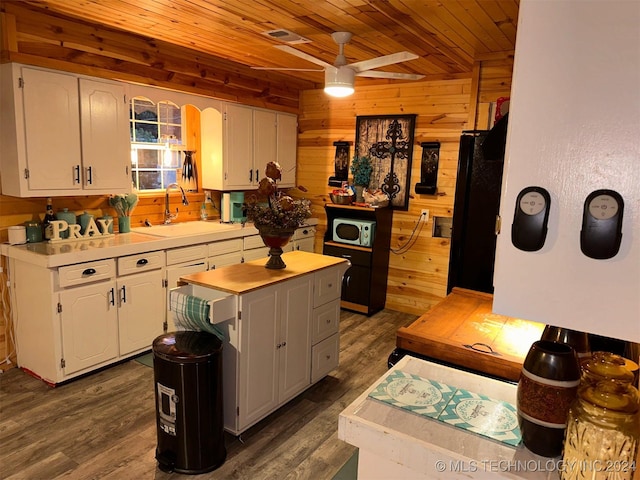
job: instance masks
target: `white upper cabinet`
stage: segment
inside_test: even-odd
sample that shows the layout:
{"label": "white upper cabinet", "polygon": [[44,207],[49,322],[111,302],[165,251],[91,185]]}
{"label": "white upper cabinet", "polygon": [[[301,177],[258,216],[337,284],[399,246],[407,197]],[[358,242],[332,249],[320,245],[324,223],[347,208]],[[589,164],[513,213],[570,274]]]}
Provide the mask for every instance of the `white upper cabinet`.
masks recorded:
{"label": "white upper cabinet", "polygon": [[297,124],[297,117],[294,115],[234,104],[224,103],[220,111],[209,107],[201,112],[202,146],[202,180],[204,189],[219,190],[232,190],[255,189],[264,176],[267,163],[275,160],[282,166],[283,178],[278,184],[282,187],[290,187],[295,185]]}
{"label": "white upper cabinet", "polygon": [[2,64],[0,68],[2,94],[1,99],[1,116],[2,126],[0,139],[3,194],[23,197],[77,195],[89,190],[92,195],[131,191],[130,166],[130,151],[127,104],[123,84],[15,64]]}
{"label": "white upper cabinet", "polygon": [[[498,313],[640,343],[640,45],[638,34],[640,1],[590,2],[521,0],[501,204],[502,229],[498,237],[493,308]],[[580,246],[585,202],[590,193],[602,189],[614,190],[623,198],[622,236],[619,251],[612,258],[596,259],[584,254]],[[512,243],[511,232],[519,193],[528,186],[542,187],[550,193],[548,231],[543,247],[535,251],[520,250]]]}

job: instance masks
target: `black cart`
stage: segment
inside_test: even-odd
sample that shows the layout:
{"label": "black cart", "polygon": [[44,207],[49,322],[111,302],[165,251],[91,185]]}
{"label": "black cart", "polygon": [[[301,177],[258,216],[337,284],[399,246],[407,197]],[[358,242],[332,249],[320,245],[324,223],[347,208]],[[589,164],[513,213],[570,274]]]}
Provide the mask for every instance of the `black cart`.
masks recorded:
{"label": "black cart", "polygon": [[155,386],[157,434],[158,443],[155,456],[162,471],[192,474],[200,474],[216,469],[224,463],[226,456],[224,440],[222,398],[222,341],[215,335],[205,332],[182,331],[167,333],[156,338],[152,345]]}

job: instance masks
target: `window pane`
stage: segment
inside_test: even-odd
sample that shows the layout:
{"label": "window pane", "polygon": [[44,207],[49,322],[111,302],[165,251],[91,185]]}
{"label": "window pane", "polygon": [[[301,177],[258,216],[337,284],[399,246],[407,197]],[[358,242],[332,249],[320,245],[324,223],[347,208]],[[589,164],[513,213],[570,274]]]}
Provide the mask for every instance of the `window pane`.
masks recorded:
{"label": "window pane", "polygon": [[167,168],[173,168],[174,170],[181,167],[183,162],[181,157],[182,153],[178,151],[169,151],[165,158],[165,162],[164,166]]}
{"label": "window pane", "polygon": [[157,169],[160,165],[160,156],[159,158],[160,151],[154,150],[138,149],[138,168],[150,168]]}
{"label": "window pane", "polygon": [[162,188],[160,172],[158,171],[139,171],[139,183],[140,181],[139,190],[159,189]]}
{"label": "window pane", "polygon": [[[173,143],[181,143],[181,126],[161,124],[160,127],[161,134],[161,138],[167,138],[166,142]],[[173,142],[169,142],[169,139],[176,140]]]}
{"label": "window pane", "polygon": [[175,105],[165,102],[160,102],[159,106],[160,116],[159,123],[166,123],[181,124],[181,109]]}
{"label": "window pane", "polygon": [[158,124],[147,124],[143,123],[135,122],[135,129],[134,136],[131,140],[137,142],[158,143]]}
{"label": "window pane", "polygon": [[157,106],[151,102],[144,100],[138,99],[134,99],[134,105],[135,119],[154,122],[158,122]]}
{"label": "window pane", "polygon": [[172,183],[176,183],[177,181],[177,174],[176,170],[166,170],[163,172],[164,186],[166,189],[166,186]]}

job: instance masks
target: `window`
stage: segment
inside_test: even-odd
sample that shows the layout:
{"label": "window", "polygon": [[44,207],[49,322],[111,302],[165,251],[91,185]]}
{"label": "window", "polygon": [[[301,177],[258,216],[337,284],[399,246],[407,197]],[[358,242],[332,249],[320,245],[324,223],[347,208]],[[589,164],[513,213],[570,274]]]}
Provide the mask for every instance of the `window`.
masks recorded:
{"label": "window", "polygon": [[164,189],[168,185],[177,181],[177,173],[181,165],[181,151],[177,148],[182,142],[182,121],[181,108],[171,102],[161,101],[156,104],[146,99],[139,97],[135,97],[131,100],[130,109],[130,129],[132,176],[133,185],[140,191],[159,190]]}

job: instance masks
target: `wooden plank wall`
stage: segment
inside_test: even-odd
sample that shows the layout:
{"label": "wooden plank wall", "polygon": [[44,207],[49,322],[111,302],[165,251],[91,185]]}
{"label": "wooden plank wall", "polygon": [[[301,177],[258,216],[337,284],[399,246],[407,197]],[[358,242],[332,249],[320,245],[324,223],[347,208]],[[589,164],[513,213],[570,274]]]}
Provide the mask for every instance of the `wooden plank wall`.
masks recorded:
{"label": "wooden plank wall", "polygon": [[[445,296],[449,254],[449,239],[432,237],[433,216],[452,217],[457,164],[459,136],[464,129],[487,129],[490,103],[503,96],[509,96],[511,84],[512,56],[507,54],[478,60],[473,74],[419,82],[359,87],[356,80],[356,93],[344,99],[329,98],[320,90],[304,90],[300,96],[298,151],[298,184],[308,188],[306,196],[312,200],[314,214],[320,221],[315,244],[316,252],[322,252],[322,239],[326,226],[323,204],[328,201],[328,177],[333,175],[334,141],[355,141],[355,121],[357,115],[418,114],[411,177],[411,197],[408,211],[396,211],[394,215],[392,248],[405,253],[391,253],[386,308],[421,315]],[[41,28],[15,19],[11,23],[2,15],[3,26],[9,24],[12,28],[3,28],[3,53],[6,60],[6,49],[19,49],[21,44],[17,39],[28,39],[29,54],[20,58],[28,63],[93,75],[85,66],[48,59],[46,45],[56,42],[53,31],[47,28],[44,16]],[[6,241],[6,228],[29,220],[43,218],[46,198],[18,198],[0,195],[0,241]],[[421,154],[420,141],[441,141],[438,195],[415,195],[413,187],[420,177],[419,169]],[[66,208],[79,213],[86,210],[95,215],[114,214],[105,195],[54,198],[55,210]],[[161,223],[164,206],[164,195],[142,195],[131,224],[139,226],[146,217],[153,223]],[[180,207],[180,222],[199,218],[199,208],[204,195],[200,192],[189,194],[190,208]],[[7,332],[7,306],[3,303],[0,318],[0,363],[2,352],[12,351]],[[430,209],[430,221],[418,228],[418,235],[410,248],[404,250],[423,208]],[[67,57],[73,58],[73,49],[83,50],[82,38],[76,38]],[[110,75],[108,69],[100,69],[101,77],[116,78],[117,72]],[[219,206],[220,192],[214,192],[214,205]],[[215,218],[220,213],[211,207],[209,214]],[[146,84],[146,78],[134,76],[136,80]],[[181,90],[182,84],[176,83],[173,88]],[[20,28],[30,29],[27,35]]]}
{"label": "wooden plank wall", "polygon": [[[411,194],[408,211],[394,211],[386,308],[421,315],[446,296],[450,240],[433,236],[433,217],[452,217],[458,159],[459,141],[462,130],[489,128],[490,103],[503,96],[509,96],[512,59],[507,55],[477,62],[476,76],[401,84],[397,86],[358,87],[352,96],[342,99],[329,98],[320,90],[310,90],[302,92],[298,144],[298,182],[312,192],[314,215],[320,219],[315,249],[322,252],[322,237],[326,230],[325,203],[330,201],[328,194],[332,188],[327,185],[328,178],[333,175],[334,141],[350,141],[352,157],[357,115],[417,114],[411,176]],[[436,195],[415,194],[414,186],[420,179],[421,142],[440,142],[440,159],[438,175],[438,191]],[[425,224],[417,224],[422,209],[429,209],[429,221]],[[411,241],[411,235],[417,225],[416,234]]]}

